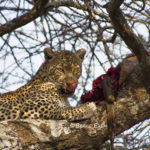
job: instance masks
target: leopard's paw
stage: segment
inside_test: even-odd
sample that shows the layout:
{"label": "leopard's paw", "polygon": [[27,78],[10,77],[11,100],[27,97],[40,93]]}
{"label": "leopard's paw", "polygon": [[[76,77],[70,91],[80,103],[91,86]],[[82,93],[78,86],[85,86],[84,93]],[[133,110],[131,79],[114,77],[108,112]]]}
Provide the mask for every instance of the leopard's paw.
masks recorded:
{"label": "leopard's paw", "polygon": [[96,109],[96,104],[93,102],[88,103],[89,105],[89,109],[93,111],[93,113]]}
{"label": "leopard's paw", "polygon": [[84,118],[90,118],[92,115],[93,117],[93,115],[96,110],[96,106],[94,102],[89,102],[91,103],[86,103],[86,117]]}

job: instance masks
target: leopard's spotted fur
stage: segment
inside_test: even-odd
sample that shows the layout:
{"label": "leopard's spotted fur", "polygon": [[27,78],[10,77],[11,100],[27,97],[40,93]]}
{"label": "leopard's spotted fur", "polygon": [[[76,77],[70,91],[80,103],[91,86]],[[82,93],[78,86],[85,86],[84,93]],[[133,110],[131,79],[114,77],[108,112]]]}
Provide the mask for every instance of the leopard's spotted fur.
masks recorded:
{"label": "leopard's spotted fur", "polygon": [[81,73],[81,65],[85,52],[84,48],[74,53],[67,51],[61,51],[53,52],[51,49],[47,48],[44,51],[45,56],[45,60],[34,77],[27,84],[20,88],[15,91],[3,94],[0,95],[0,120],[15,119],[23,119],[27,118],[36,119],[66,119],[71,121],[85,119],[90,118],[96,108],[95,103],[87,103],[78,107],[70,107],[65,97],[71,96],[74,92],[77,85],[78,79]]}

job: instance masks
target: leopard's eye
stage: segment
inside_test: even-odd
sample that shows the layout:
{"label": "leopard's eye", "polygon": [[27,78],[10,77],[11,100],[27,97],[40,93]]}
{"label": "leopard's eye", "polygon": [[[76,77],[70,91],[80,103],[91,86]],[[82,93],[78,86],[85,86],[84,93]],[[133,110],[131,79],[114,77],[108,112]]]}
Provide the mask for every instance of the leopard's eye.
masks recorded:
{"label": "leopard's eye", "polygon": [[79,65],[77,65],[73,67],[72,70],[74,74],[80,76],[81,72],[81,69]]}

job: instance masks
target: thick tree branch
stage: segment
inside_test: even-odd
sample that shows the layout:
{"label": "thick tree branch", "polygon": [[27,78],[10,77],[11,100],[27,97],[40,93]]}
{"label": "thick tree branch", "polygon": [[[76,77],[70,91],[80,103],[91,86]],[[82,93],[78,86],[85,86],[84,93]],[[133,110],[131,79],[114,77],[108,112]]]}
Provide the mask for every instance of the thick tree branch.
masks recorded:
{"label": "thick tree branch", "polygon": [[[29,11],[21,16],[18,17],[0,26],[0,37],[7,33],[9,33],[18,28],[34,20],[40,16],[46,13],[46,11],[50,11],[54,8],[60,7],[61,6],[72,7],[83,10],[84,11],[89,11],[89,7],[86,5],[81,5],[80,3],[72,1],[73,0],[53,0],[55,1],[47,0],[38,0],[35,4],[33,8]],[[98,15],[105,18],[107,17],[103,14],[98,12],[94,12]]]}
{"label": "thick tree branch", "polygon": [[0,26],[0,36],[3,36],[4,34],[12,32],[13,30],[26,24],[32,21],[44,13],[45,7],[44,7],[48,0],[40,0],[34,5],[33,9],[21,16],[19,16],[19,17],[12,20],[11,21]]}
{"label": "thick tree branch", "polygon": [[128,24],[127,25],[127,21],[126,21],[124,16],[123,15],[122,11],[120,10],[120,6],[123,2],[123,0],[112,0],[111,2],[104,6],[106,7],[112,22],[112,25],[113,23],[115,29],[120,35],[127,45],[137,57],[139,61],[140,62],[145,61],[147,56],[146,50],[144,46],[137,36],[135,34]]}
{"label": "thick tree branch", "polygon": [[[0,124],[0,131],[1,139],[0,150],[7,146],[7,149],[17,148],[22,149],[30,149],[31,147],[37,149],[47,149],[45,148],[64,150],[68,149],[85,150],[99,150],[100,146],[104,143],[104,141],[108,140],[109,135],[106,121],[107,119],[106,110],[105,105],[97,107],[97,111],[93,117],[89,120],[82,121],[78,122],[68,122],[65,120],[51,120],[47,121],[43,120],[39,120],[3,121]],[[122,86],[117,98],[117,102],[115,104],[115,133],[116,135],[120,133],[138,123],[146,119],[150,118],[150,99],[149,95],[146,90],[143,86],[139,81],[139,77],[141,76],[140,68],[141,67],[137,66],[134,71]]]}
{"label": "thick tree branch", "polygon": [[150,80],[149,76],[150,68],[150,59],[147,54],[146,50],[144,46],[137,36],[135,34],[128,24],[127,23],[123,14],[119,7],[123,2],[123,0],[112,0],[111,2],[104,6],[107,10],[111,19],[113,25],[117,33],[119,33],[119,34],[127,45],[131,50],[137,57],[141,67],[142,73],[143,71],[142,81],[145,86],[150,93]]}

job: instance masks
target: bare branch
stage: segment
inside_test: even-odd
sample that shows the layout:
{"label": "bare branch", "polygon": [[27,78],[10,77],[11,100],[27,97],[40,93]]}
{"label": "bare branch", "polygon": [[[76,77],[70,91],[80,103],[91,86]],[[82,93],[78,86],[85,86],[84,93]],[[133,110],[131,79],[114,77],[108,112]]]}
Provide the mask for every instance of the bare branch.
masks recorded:
{"label": "bare branch", "polygon": [[7,23],[0,26],[0,36],[2,36],[7,33],[9,33],[16,29],[17,28],[22,26],[32,21],[43,14],[44,14],[45,10],[45,7],[44,7],[47,2],[47,0],[39,0],[35,5],[32,10],[31,10],[27,13],[23,14],[25,15],[19,16],[19,17],[14,19]]}
{"label": "bare branch", "polygon": [[127,22],[124,17],[122,12],[119,7],[120,7],[121,3],[122,5],[123,0],[114,0],[112,1],[106,5],[105,5],[109,14],[115,29],[120,35],[125,42],[132,51],[138,58],[139,62],[144,62],[148,59],[146,59],[147,55],[146,50],[144,46],[135,34],[127,23]]}

